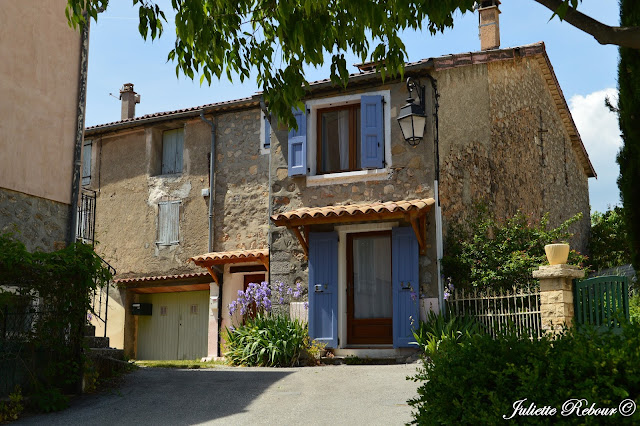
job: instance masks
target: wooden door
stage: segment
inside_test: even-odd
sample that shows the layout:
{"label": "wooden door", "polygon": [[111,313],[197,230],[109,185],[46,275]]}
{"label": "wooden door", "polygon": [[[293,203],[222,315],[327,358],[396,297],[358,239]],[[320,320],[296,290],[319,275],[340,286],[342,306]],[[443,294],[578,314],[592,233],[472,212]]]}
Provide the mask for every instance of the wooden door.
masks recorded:
{"label": "wooden door", "polygon": [[393,344],[392,318],[393,314],[392,295],[391,246],[391,232],[384,231],[348,235],[347,244],[347,344]]}
{"label": "wooden door", "polygon": [[[259,285],[265,280],[265,274],[253,274],[249,275],[244,275],[244,290],[246,291],[250,283],[255,283]],[[256,311],[256,307],[254,303],[245,316],[245,318],[250,317],[255,317]]]}

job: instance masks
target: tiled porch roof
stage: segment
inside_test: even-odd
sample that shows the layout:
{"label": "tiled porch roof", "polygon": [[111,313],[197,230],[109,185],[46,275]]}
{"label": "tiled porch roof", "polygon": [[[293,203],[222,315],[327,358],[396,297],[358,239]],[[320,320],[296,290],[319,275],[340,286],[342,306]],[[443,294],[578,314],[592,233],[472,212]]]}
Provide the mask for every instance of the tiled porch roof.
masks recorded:
{"label": "tiled porch roof", "polygon": [[206,272],[198,272],[196,273],[191,273],[172,275],[155,276],[135,277],[130,278],[114,279],[114,284],[129,284],[151,282],[181,280],[200,278],[207,277],[210,275]]}
{"label": "tiled porch roof", "polygon": [[197,265],[203,267],[231,263],[240,263],[258,261],[262,263],[268,262],[268,249],[254,249],[250,250],[243,250],[220,252],[213,252],[204,254],[190,258],[189,261],[191,261]]}
{"label": "tiled porch roof", "polygon": [[401,218],[407,215],[421,215],[429,211],[436,201],[432,198],[421,199],[357,204],[338,206],[332,206],[308,208],[301,208],[270,216],[274,223],[279,226],[297,226],[309,224],[375,220],[395,218]]}

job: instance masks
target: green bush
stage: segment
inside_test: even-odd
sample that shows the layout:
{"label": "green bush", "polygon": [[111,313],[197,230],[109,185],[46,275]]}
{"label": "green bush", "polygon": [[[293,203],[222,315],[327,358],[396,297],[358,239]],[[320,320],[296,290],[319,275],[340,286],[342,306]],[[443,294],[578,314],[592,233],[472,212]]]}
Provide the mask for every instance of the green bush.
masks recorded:
{"label": "green bush", "polygon": [[[463,226],[452,226],[448,233],[444,256],[442,260],[443,274],[450,279],[456,288],[479,288],[510,289],[515,286],[520,288],[539,285],[532,277],[532,270],[547,262],[544,246],[555,241],[568,240],[571,236],[568,230],[569,226],[582,219],[582,214],[578,213],[556,228],[549,229],[548,213],[540,219],[528,217],[523,212],[517,212],[513,217],[503,220],[494,217],[486,206],[477,205],[474,217]],[[571,250],[568,263],[581,266],[587,259],[575,251]]]}
{"label": "green bush", "polygon": [[226,342],[227,350],[226,355],[234,365],[287,367],[296,365],[307,347],[308,343],[308,331],[307,324],[300,321],[291,319],[283,315],[275,315],[264,313],[259,313],[253,318],[247,318],[244,324],[226,332]]}
{"label": "green bush", "polygon": [[473,335],[481,333],[483,330],[480,324],[473,318],[469,316],[459,316],[449,315],[448,319],[441,314],[430,311],[425,322],[421,322],[418,328],[412,332],[416,343],[426,355],[431,356],[438,348],[442,341],[447,340],[455,342],[461,342]]}
{"label": "green bush", "polygon": [[494,338],[488,335],[475,335],[462,343],[446,340],[442,341],[438,350],[432,356],[430,361],[426,360],[414,380],[423,382],[419,388],[417,397],[408,402],[414,409],[414,424],[496,424],[513,413],[516,401],[524,399],[523,407],[528,408],[532,402],[539,408],[548,406],[557,410],[555,415],[548,417],[523,416],[512,418],[519,424],[551,424],[559,421],[572,424],[639,424],[640,412],[628,418],[616,413],[612,417],[567,415],[562,417],[561,410],[567,400],[584,398],[589,403],[581,405],[584,410],[594,403],[596,408],[617,408],[626,398],[640,404],[640,324],[625,324],[620,334],[613,331],[599,332],[589,327],[568,330],[554,339],[547,337],[540,339],[519,338],[511,333]]}
{"label": "green bush", "polygon": [[636,324],[640,324],[640,294],[635,294],[637,295],[632,296],[629,301],[630,320],[631,322]]}

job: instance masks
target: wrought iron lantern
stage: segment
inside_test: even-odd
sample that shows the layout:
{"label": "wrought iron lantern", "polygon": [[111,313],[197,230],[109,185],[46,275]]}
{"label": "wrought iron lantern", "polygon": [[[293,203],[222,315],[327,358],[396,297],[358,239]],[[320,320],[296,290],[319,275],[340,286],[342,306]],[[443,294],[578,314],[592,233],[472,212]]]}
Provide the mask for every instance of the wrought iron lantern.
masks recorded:
{"label": "wrought iron lantern", "polygon": [[[409,93],[409,97],[407,100],[407,104],[403,106],[397,119],[405,140],[412,146],[418,145],[423,138],[426,123],[425,108],[425,86],[409,77],[406,82]],[[420,103],[416,104],[412,96],[413,90],[416,90]]]}

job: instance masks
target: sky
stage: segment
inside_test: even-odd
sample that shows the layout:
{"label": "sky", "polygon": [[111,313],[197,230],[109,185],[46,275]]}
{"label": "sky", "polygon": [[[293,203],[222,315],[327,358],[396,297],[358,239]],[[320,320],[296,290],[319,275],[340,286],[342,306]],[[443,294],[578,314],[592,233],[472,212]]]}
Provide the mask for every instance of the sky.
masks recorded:
{"label": "sky", "polygon": [[[544,41],[553,67],[598,177],[589,179],[589,188],[592,211],[602,211],[620,202],[616,181],[619,171],[615,158],[622,143],[616,116],[607,110],[604,104],[605,95],[617,100],[617,79],[618,49],[614,46],[601,46],[590,36],[555,18],[550,20],[552,13],[532,0],[503,0],[501,6],[500,25],[501,47],[512,47]],[[252,95],[258,90],[254,80],[232,83],[227,80],[213,81],[211,86],[199,84],[199,76],[193,81],[184,76],[176,77],[175,64],[166,60],[175,40],[175,28],[169,0],[158,0],[159,4],[166,14],[169,22],[164,25],[166,31],[160,39],[144,41],[138,33],[138,10],[130,0],[110,1],[108,10],[99,15],[98,22],[91,22],[86,126],[120,120],[119,88],[125,83],[134,83],[135,91],[141,95],[141,102],[136,109],[136,115],[185,108]],[[480,50],[477,14],[469,14],[454,17],[454,28],[432,37],[428,31],[420,32],[407,31],[403,33],[409,61],[438,56]],[[619,21],[618,0],[583,0],[579,10],[609,25],[617,25]],[[305,70],[308,82],[329,77],[329,65]],[[346,54],[348,64],[358,63],[361,59]]]}

